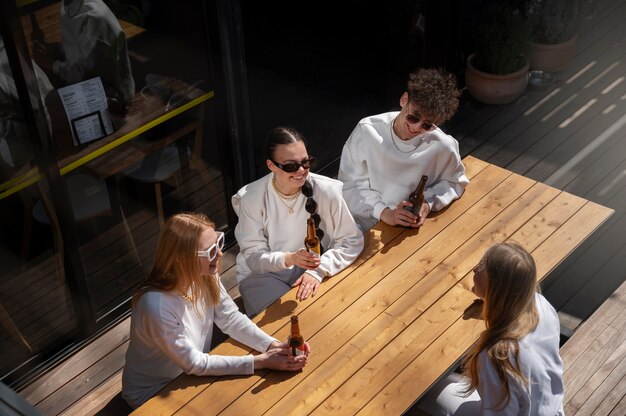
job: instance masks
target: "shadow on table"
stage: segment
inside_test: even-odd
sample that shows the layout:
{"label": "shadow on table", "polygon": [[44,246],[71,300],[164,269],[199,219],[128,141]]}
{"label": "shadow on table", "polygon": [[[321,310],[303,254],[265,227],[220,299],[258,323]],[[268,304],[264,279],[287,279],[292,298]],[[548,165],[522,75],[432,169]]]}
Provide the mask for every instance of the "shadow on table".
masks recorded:
{"label": "shadow on table", "polygon": [[279,298],[272,306],[264,311],[261,319],[256,325],[261,326],[283,319],[292,315],[298,304],[295,300],[290,300],[282,302]]}
{"label": "shadow on table", "polygon": [[277,385],[294,377],[299,376],[302,371],[295,372],[275,371],[270,371],[263,377],[263,381],[251,390],[252,394],[256,394],[260,393],[267,388],[271,386]]}
{"label": "shadow on table", "polygon": [[463,315],[463,319],[466,320],[473,319],[482,320],[483,300],[481,299],[475,299],[472,304],[469,305],[465,310]]}

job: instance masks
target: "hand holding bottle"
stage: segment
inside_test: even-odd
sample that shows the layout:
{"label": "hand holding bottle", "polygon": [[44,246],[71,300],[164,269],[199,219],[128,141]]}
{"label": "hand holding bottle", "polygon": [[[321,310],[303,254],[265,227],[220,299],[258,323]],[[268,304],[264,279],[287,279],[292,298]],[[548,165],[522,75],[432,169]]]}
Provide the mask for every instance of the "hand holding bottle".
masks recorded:
{"label": "hand holding bottle", "polygon": [[[274,342],[269,346],[267,352],[254,356],[254,369],[262,369],[264,368],[285,371],[299,371],[306,365],[308,357],[308,350],[306,355],[294,356],[290,354],[290,349],[287,343]],[[307,349],[309,348],[307,343],[305,343]]]}
{"label": "hand holding bottle", "polygon": [[297,251],[292,253],[290,252],[285,253],[285,265],[288,267],[294,266],[294,265],[306,270],[313,270],[317,268],[320,264],[320,260],[319,256],[315,253],[309,252],[306,249],[302,248]]}

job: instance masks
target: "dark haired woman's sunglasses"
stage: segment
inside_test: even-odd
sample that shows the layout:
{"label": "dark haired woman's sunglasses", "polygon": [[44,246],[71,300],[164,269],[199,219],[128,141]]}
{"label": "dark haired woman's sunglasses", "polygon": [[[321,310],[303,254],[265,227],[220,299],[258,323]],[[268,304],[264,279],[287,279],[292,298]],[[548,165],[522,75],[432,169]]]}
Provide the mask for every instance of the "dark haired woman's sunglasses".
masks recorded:
{"label": "dark haired woman's sunglasses", "polygon": [[271,159],[270,160],[272,163],[282,170],[286,172],[291,173],[298,171],[301,167],[304,169],[311,169],[315,168],[316,161],[315,157],[309,157],[308,159],[304,159],[300,163],[296,163],[298,162],[282,164],[278,163]]}

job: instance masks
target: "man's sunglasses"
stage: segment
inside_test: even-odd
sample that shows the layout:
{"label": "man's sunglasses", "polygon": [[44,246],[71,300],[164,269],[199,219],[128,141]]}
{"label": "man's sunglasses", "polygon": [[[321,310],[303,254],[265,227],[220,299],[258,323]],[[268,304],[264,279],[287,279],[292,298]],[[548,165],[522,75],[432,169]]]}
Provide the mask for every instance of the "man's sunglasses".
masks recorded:
{"label": "man's sunglasses", "polygon": [[217,256],[218,250],[222,250],[224,246],[224,232],[216,232],[217,236],[217,241],[206,250],[202,251],[197,251],[198,257],[207,257],[209,261],[213,261]]}
{"label": "man's sunglasses", "polygon": [[405,117],[407,122],[412,125],[416,125],[421,123],[421,126],[424,130],[429,131],[436,127],[436,125],[435,124],[430,122],[424,121],[418,116],[414,114],[408,113],[407,113]]}
{"label": "man's sunglasses", "polygon": [[291,173],[298,171],[301,167],[304,169],[311,169],[315,168],[316,161],[315,157],[309,157],[308,159],[304,159],[300,163],[296,163],[298,162],[282,164],[278,163],[271,159],[270,160],[272,163],[282,170],[286,172]]}

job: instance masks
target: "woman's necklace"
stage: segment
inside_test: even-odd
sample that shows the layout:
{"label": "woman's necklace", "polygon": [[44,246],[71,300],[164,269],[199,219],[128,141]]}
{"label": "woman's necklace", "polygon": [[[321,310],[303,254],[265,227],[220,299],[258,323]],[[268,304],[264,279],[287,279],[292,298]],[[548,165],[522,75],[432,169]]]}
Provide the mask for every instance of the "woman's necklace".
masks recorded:
{"label": "woman's necklace", "polygon": [[[272,179],[272,185],[279,197],[280,202],[288,209],[289,214],[294,214],[294,208],[301,191],[300,189],[293,195],[288,196],[281,193],[276,184],[276,180],[274,176]],[[286,200],[287,201],[293,201],[292,205],[287,204]]]}
{"label": "woman's necklace", "polygon": [[185,300],[189,302],[193,302],[194,300],[193,296],[189,295],[189,294],[184,292],[180,289],[178,289],[178,294]]}
{"label": "woman's necklace", "polygon": [[397,117],[392,121],[392,123],[390,125],[390,137],[392,142],[394,146],[399,152],[404,153],[411,153],[415,151],[415,148],[408,150],[403,150],[398,146],[394,137],[394,135],[393,126]]}

